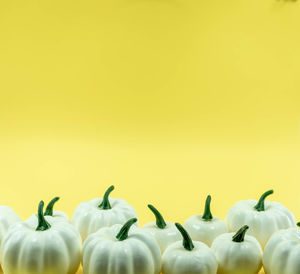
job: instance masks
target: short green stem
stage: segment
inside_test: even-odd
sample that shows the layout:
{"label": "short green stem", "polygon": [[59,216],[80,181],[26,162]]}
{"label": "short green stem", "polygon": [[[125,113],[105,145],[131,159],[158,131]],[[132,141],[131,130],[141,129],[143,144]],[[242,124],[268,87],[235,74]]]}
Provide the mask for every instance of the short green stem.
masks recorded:
{"label": "short green stem", "polygon": [[133,218],[129,220],[122,226],[122,227],[118,234],[117,234],[116,238],[120,241],[126,240],[128,237],[128,233],[132,225],[137,222],[137,218]]}
{"label": "short green stem", "polygon": [[232,241],[236,242],[240,243],[238,242],[243,242],[245,237],[246,232],[249,228],[249,226],[245,225],[244,226],[240,228],[232,238]]}
{"label": "short green stem", "polygon": [[114,190],[114,186],[113,185],[109,187],[106,191],[104,195],[103,199],[101,203],[98,207],[101,209],[107,210],[112,208],[111,207],[109,200],[109,197],[110,193]]}
{"label": "short green stem", "polygon": [[265,204],[264,204],[266,197],[272,194],[273,194],[274,191],[272,190],[268,190],[270,191],[265,192],[260,198],[258,202],[254,207],[257,211],[264,211],[265,209]]}
{"label": "short green stem", "polygon": [[59,199],[59,197],[56,197],[52,199],[48,204],[44,213],[44,216],[53,216],[53,209],[54,205]]}
{"label": "short green stem", "polygon": [[206,221],[212,220],[213,218],[213,216],[210,209],[211,197],[209,194],[206,199],[205,206],[204,214],[202,215],[202,219]]}
{"label": "short green stem", "polygon": [[181,224],[177,223],[175,223],[175,225],[181,234],[183,238],[183,246],[186,250],[190,251],[193,250],[194,246],[192,240],[187,231],[183,228]]}
{"label": "short green stem", "polygon": [[158,228],[163,229],[166,227],[166,223],[165,223],[164,219],[160,213],[153,205],[149,204],[148,207],[153,213],[155,216],[156,220],[156,224]]}
{"label": "short green stem", "polygon": [[43,213],[44,202],[42,201],[40,201],[38,208],[38,215],[37,213],[38,221],[38,225],[36,229],[36,231],[43,231],[47,230],[52,227],[51,226],[46,220]]}

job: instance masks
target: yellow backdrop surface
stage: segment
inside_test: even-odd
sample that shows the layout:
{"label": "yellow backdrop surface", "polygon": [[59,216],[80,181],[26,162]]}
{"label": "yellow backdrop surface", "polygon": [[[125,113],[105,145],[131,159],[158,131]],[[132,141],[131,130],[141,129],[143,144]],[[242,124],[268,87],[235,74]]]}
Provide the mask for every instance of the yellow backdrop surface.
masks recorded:
{"label": "yellow backdrop surface", "polygon": [[61,197],[57,207],[71,215],[80,202],[102,195],[109,185],[114,184],[116,188],[111,196],[124,198],[135,207],[143,224],[154,219],[145,205],[152,203],[161,211],[167,220],[182,222],[191,215],[202,212],[206,195],[211,193],[213,214],[223,218],[230,207],[240,199],[257,198],[263,191],[273,188],[276,193],[269,199],[281,202],[294,212],[296,219],[300,219],[299,199],[300,163],[299,129],[300,113],[300,2],[272,0],[216,0],[210,1],[188,0],[136,0],[54,1],[0,1],[0,176],[1,188],[0,203],[10,205],[25,219],[34,213],[40,200],[47,201],[57,195]]}

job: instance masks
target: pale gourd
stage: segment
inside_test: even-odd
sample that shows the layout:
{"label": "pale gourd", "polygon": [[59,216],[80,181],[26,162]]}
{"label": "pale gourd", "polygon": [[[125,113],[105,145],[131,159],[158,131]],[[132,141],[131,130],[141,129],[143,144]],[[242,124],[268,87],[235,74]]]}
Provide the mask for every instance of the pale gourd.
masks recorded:
{"label": "pale gourd", "polygon": [[182,235],[183,240],[176,242],[172,244],[167,248],[163,254],[162,261],[162,273],[165,274],[216,274],[218,265],[216,258],[214,254],[210,248],[205,244],[201,242],[193,241],[192,240],[186,230],[178,223],[175,223],[176,226]]}
{"label": "pale gourd", "polygon": [[156,240],[161,249],[161,253],[163,253],[167,247],[171,244],[180,240],[181,236],[179,232],[174,223],[168,222],[166,222],[160,212],[152,205],[148,205],[148,208],[152,211],[155,216],[156,220],[156,222],[151,222],[143,226],[142,229],[150,233]]}
{"label": "pale gourd", "polygon": [[273,233],[281,229],[285,229],[291,227],[295,227],[295,219],[293,214],[285,207],[281,203],[275,202],[265,201],[266,197],[273,193],[273,190],[271,190],[266,192],[260,197],[259,201],[253,200],[252,199],[238,202],[229,210],[226,216],[226,220],[229,232],[234,232],[238,230],[241,226],[245,225],[249,225],[249,230],[248,234],[254,236],[260,243],[263,248]]}
{"label": "pale gourd", "polygon": [[137,214],[133,207],[128,204],[125,200],[121,199],[114,199],[109,197],[109,195],[114,189],[113,185],[107,189],[104,195],[103,199],[98,198],[79,204],[74,213],[72,219],[72,224],[77,228],[81,235],[83,242],[88,235],[104,227],[109,227],[115,224],[124,224],[128,219],[133,218],[137,218]]}
{"label": "pale gourd", "polygon": [[159,274],[161,269],[161,254],[159,246],[153,237],[148,233],[132,225],[137,222],[137,218],[132,218],[123,225],[117,224],[110,227],[103,228],[88,236],[84,243],[82,256],[83,270],[85,274],[155,274]]}
{"label": "pale gourd", "polygon": [[[266,274],[300,274],[300,229],[296,228],[288,228],[290,229],[281,230],[273,234],[269,240],[264,250],[263,259],[263,263]],[[300,223],[297,224],[300,226]]]}
{"label": "pale gourd", "polygon": [[3,239],[1,247],[1,253],[2,267],[5,274],[52,274],[56,273],[63,274],[75,274],[80,264],[81,244],[81,238],[79,233],[72,225],[65,222],[56,222],[52,220],[47,221],[44,216],[43,211],[44,203],[41,201],[38,208],[38,224],[35,228],[30,222],[21,222],[11,226]]}
{"label": "pale gourd", "polygon": [[2,240],[10,226],[18,222],[21,222],[21,218],[13,211],[13,209],[7,206],[0,206],[0,246],[2,241]]}
{"label": "pale gourd", "polygon": [[215,238],[221,234],[228,232],[226,223],[222,220],[212,215],[210,207],[211,200],[211,196],[209,194],[206,199],[204,213],[199,215],[194,215],[187,219],[183,226],[188,232],[192,239],[196,241],[200,241],[210,246]]}
{"label": "pale gourd", "polygon": [[218,274],[258,274],[262,266],[262,250],[260,245],[258,241],[253,236],[245,235],[245,234],[249,227],[246,225],[241,228],[235,233],[226,233],[219,236],[214,240],[211,247],[216,256],[218,263]]}

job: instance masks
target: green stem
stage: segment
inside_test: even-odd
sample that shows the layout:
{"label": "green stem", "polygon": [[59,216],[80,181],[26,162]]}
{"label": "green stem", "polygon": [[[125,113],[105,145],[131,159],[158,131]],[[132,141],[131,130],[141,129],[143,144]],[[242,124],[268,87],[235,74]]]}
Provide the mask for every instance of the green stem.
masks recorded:
{"label": "green stem", "polygon": [[129,230],[133,224],[137,222],[137,218],[133,218],[129,220],[124,224],[119,232],[116,237],[119,241],[122,241],[128,238],[128,234]]}
{"label": "green stem", "polygon": [[265,206],[264,202],[267,196],[271,195],[271,193],[272,195],[274,191],[272,190],[270,190],[268,191],[263,194],[262,195],[259,200],[257,204],[254,206],[254,210],[255,209],[258,211],[263,211],[265,210]]}
{"label": "green stem", "polygon": [[50,228],[51,228],[51,226],[46,220],[43,214],[44,201],[40,201],[38,208],[38,215],[37,213],[38,221],[38,225],[36,229],[36,231],[44,231]]}
{"label": "green stem", "polygon": [[209,194],[206,199],[205,206],[204,215],[203,213],[202,219],[204,219],[206,221],[212,220],[213,218],[213,216],[210,209],[211,197]]}
{"label": "green stem", "polygon": [[232,241],[237,242],[239,243],[244,241],[245,236],[246,232],[249,228],[249,226],[245,225],[244,226],[240,228],[232,238]]}
{"label": "green stem", "polygon": [[153,213],[155,216],[156,220],[156,224],[158,228],[163,229],[166,227],[166,223],[165,223],[164,219],[160,213],[153,205],[149,204],[148,207]]}
{"label": "green stem", "polygon": [[109,201],[109,197],[110,193],[114,190],[114,186],[113,185],[109,187],[106,191],[104,195],[103,199],[101,203],[98,207],[98,208],[106,210],[111,209],[111,206]]}
{"label": "green stem", "polygon": [[54,205],[59,199],[59,197],[56,197],[52,199],[48,204],[44,213],[44,216],[53,216],[53,209]]}
{"label": "green stem", "polygon": [[189,235],[185,229],[183,228],[181,224],[177,223],[175,223],[175,225],[181,234],[183,238],[183,246],[186,250],[190,251],[193,250],[194,246],[192,241]]}

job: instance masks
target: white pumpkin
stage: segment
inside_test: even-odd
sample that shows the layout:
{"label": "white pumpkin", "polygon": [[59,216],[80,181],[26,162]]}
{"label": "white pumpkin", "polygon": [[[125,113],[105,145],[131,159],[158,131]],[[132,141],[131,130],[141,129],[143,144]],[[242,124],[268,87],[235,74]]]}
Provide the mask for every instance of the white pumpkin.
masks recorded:
{"label": "white pumpkin", "polygon": [[7,206],[0,206],[0,246],[2,241],[2,240],[10,226],[18,222],[22,222],[21,221],[20,217],[9,207]]}
{"label": "white pumpkin", "polygon": [[[288,228],[290,229],[281,230],[273,234],[269,240],[264,250],[263,259],[263,263],[266,274],[300,274],[300,229],[296,228]],[[300,226],[300,223],[297,224]]]}
{"label": "white pumpkin", "polygon": [[295,227],[295,219],[292,213],[285,207],[281,204],[277,202],[273,202],[265,201],[265,198],[269,195],[273,193],[273,189],[264,193],[261,197],[258,202],[255,200],[250,200],[240,201],[235,204],[228,212],[226,218],[227,225],[230,232],[237,231],[241,226],[245,225],[249,225],[249,230],[248,234],[254,236],[260,243],[263,248],[272,234],[277,231],[281,229],[285,229],[291,227]]}
{"label": "white pumpkin", "polygon": [[127,202],[122,199],[117,199],[109,198],[109,194],[114,188],[112,185],[105,193],[103,199],[98,198],[79,204],[74,213],[72,219],[72,223],[79,231],[81,235],[83,242],[88,235],[96,231],[101,228],[111,226],[115,224],[124,224],[128,219],[137,217],[137,214],[133,207],[128,204]]}
{"label": "white pumpkin", "polygon": [[[54,205],[59,199],[59,197],[55,197],[49,202],[44,212],[44,215],[47,221],[52,221],[65,222],[69,223],[70,222],[69,218],[64,212],[55,210],[55,212],[53,209]],[[25,221],[28,222],[32,223],[33,226],[36,226],[38,222],[38,218],[37,214],[34,214]]]}
{"label": "white pumpkin", "polygon": [[85,274],[159,274],[161,269],[161,254],[159,246],[153,237],[148,233],[132,225],[137,222],[137,218],[132,218],[123,225],[117,224],[110,227],[103,228],[88,236],[84,243],[82,256],[83,270]]}
{"label": "white pumpkin", "polygon": [[146,231],[150,233],[156,240],[161,249],[161,253],[163,253],[167,247],[171,244],[180,240],[181,239],[181,235],[176,227],[174,223],[168,222],[166,222],[158,210],[152,205],[148,205],[148,208],[152,211],[155,216],[156,220],[156,222],[151,222],[143,226],[141,229]]}
{"label": "white pumpkin", "polygon": [[52,274],[56,273],[63,274],[71,274],[76,273],[80,263],[81,243],[81,238],[79,232],[70,224],[63,222],[47,222],[43,214],[43,208],[44,204],[41,200],[38,210],[38,225],[36,228],[27,222],[19,223],[12,225],[4,237],[2,242],[1,249],[2,268],[5,274]]}
{"label": "white pumpkin", "polygon": [[218,274],[254,274],[259,273],[262,266],[262,250],[259,242],[252,236],[245,235],[246,231],[249,227],[246,225],[241,228],[235,233],[226,233],[218,236],[213,242],[211,248],[215,254],[218,262]]}
{"label": "white pumpkin", "polygon": [[199,242],[195,241],[193,242],[190,237],[186,230],[178,223],[175,223],[176,226],[182,235],[184,241],[179,241],[172,244],[167,248],[163,254],[162,261],[162,273],[167,274],[216,274],[218,265],[214,254],[210,248],[206,244]]}
{"label": "white pumpkin", "polygon": [[210,209],[211,197],[212,196],[208,195],[205,204],[205,209],[203,215],[194,215],[187,219],[183,226],[187,231],[193,240],[202,242],[210,246],[215,238],[221,234],[225,233],[228,231],[226,223],[222,220],[218,218],[213,216]]}

